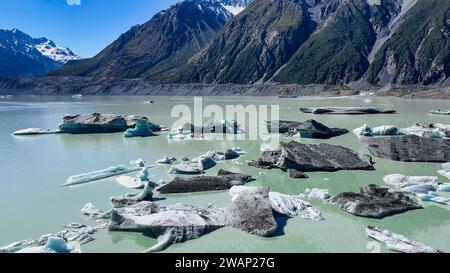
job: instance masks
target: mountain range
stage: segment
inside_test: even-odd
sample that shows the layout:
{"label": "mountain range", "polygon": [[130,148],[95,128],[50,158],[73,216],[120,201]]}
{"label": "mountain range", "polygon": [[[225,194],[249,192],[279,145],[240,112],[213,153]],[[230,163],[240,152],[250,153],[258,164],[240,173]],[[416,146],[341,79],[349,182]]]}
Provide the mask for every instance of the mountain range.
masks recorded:
{"label": "mountain range", "polygon": [[450,1],[446,0],[224,0],[184,0],[153,16],[147,23],[133,27],[93,58],[69,62],[60,69],[50,72],[51,76],[86,76],[98,78],[141,79],[161,83],[224,83],[251,84],[255,83],[318,84],[340,85],[345,84],[376,85],[397,84],[450,85]]}
{"label": "mountain range", "polygon": [[69,61],[81,59],[68,48],[62,47],[56,44],[52,41],[46,38],[33,38],[17,29],[11,30],[0,30],[0,77],[23,76],[35,76],[46,75],[49,71],[57,69],[61,67]]}

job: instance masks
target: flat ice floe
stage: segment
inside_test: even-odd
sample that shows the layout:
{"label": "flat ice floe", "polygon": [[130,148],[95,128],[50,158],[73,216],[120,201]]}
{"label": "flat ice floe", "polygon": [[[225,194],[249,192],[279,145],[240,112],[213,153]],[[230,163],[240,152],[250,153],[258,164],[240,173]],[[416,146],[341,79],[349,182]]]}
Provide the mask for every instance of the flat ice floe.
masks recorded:
{"label": "flat ice floe", "polygon": [[389,249],[400,252],[407,253],[440,253],[441,251],[426,245],[420,242],[414,241],[409,239],[402,235],[397,234],[377,227],[371,226],[366,227],[366,235],[371,238],[384,243]]}
{"label": "flat ice floe", "polygon": [[67,179],[65,184],[60,186],[63,187],[81,184],[90,182],[110,177],[117,176],[123,174],[134,172],[138,171],[144,168],[144,164],[142,160],[138,160],[130,162],[130,166],[121,165],[115,166],[110,167],[105,169],[91,172],[77,175],[71,176]]}

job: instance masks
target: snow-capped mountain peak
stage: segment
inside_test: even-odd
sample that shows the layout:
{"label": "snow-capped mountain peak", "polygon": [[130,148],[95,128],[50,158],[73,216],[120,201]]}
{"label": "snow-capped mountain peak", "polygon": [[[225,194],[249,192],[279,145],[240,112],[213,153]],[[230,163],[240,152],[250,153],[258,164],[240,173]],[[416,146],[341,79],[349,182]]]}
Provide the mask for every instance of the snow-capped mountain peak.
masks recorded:
{"label": "snow-capped mountain peak", "polygon": [[64,64],[72,60],[78,60],[81,58],[80,57],[74,54],[69,48],[63,47],[54,43],[54,42],[45,38],[40,38],[41,42],[34,45],[35,48],[42,54],[47,57],[56,61]]}

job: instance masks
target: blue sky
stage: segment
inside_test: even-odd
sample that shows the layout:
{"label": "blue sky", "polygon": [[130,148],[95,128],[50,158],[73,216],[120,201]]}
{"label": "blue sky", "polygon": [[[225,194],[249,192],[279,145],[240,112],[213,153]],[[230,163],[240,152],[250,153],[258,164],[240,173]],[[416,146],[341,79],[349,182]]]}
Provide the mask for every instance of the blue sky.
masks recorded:
{"label": "blue sky", "polygon": [[[134,25],[146,22],[156,13],[179,1],[180,0],[2,0],[0,4],[0,29],[7,29],[17,28],[34,37],[46,37],[53,40],[57,43],[70,48],[81,57],[92,57]],[[73,2],[74,6],[67,3]],[[77,2],[81,2],[79,6]]]}

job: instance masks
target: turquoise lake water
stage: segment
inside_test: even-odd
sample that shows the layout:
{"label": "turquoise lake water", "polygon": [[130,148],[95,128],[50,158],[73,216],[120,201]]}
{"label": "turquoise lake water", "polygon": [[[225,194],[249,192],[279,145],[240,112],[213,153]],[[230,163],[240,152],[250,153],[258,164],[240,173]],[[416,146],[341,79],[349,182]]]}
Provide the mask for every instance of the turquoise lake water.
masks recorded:
{"label": "turquoise lake water", "polygon": [[[154,122],[170,126],[177,118],[171,118],[171,109],[178,104],[193,105],[193,97],[85,97],[81,100],[68,97],[15,97],[0,100],[0,220],[0,246],[20,240],[62,230],[65,223],[78,222],[92,225],[98,224],[81,215],[80,210],[87,201],[106,211],[109,207],[109,197],[131,192],[117,183],[113,178],[69,188],[57,188],[71,175],[103,169],[107,167],[126,163],[140,157],[150,164],[165,155],[193,158],[210,150],[224,150],[238,145],[248,153],[237,161],[222,162],[206,173],[215,175],[219,168],[250,174],[257,179],[249,185],[268,186],[271,190],[289,194],[303,193],[306,188],[327,188],[333,195],[345,191],[357,191],[361,187],[371,183],[384,185],[382,178],[386,175],[396,173],[408,175],[435,175],[441,164],[396,162],[375,157],[377,171],[344,171],[333,173],[319,172],[310,174],[310,180],[293,180],[279,170],[263,171],[246,166],[246,161],[258,158],[264,145],[259,141],[242,140],[220,141],[168,141],[165,132],[150,138],[124,139],[121,133],[88,135],[49,135],[26,137],[14,137],[10,134],[17,130],[32,127],[56,129],[64,114],[88,114],[96,112],[105,113],[144,115]],[[370,224],[384,228],[422,242],[446,252],[450,251],[450,208],[442,205],[424,203],[425,209],[413,211],[379,220],[370,219],[353,216],[322,200],[310,200],[311,204],[321,211],[326,220],[319,222],[305,220],[300,217],[289,219],[284,227],[277,232],[277,236],[263,238],[230,228],[221,229],[198,239],[169,247],[165,252],[369,252],[373,250],[371,242],[365,235],[365,227]],[[203,105],[216,104],[221,106],[238,104],[249,105],[280,105],[280,119],[302,121],[313,118],[330,127],[353,129],[362,125],[376,126],[388,124],[406,128],[416,123],[428,124],[437,123],[450,124],[450,116],[434,116],[428,113],[432,109],[450,109],[450,101],[416,100],[371,97],[372,103],[365,104],[363,96],[341,98],[311,98],[282,99],[271,97],[208,97],[203,99]],[[149,238],[139,233],[102,231],[95,234],[96,240],[81,247],[83,252],[141,252],[156,243],[155,239]],[[393,108],[399,112],[395,115],[330,116],[315,116],[299,112],[299,107],[330,106],[362,106]],[[226,206],[232,201],[227,191],[219,192],[161,195],[161,203],[185,203],[204,206],[210,203],[218,207]],[[369,154],[352,132],[330,140],[316,140],[282,137],[282,141],[296,140],[306,143],[326,143],[342,145],[361,153]],[[163,179],[170,181],[171,177],[167,175],[168,168],[159,167],[151,170],[156,180]],[[441,176],[439,182],[450,182],[447,178]],[[149,100],[154,100],[154,104],[144,103]],[[383,252],[388,250],[381,246]]]}

